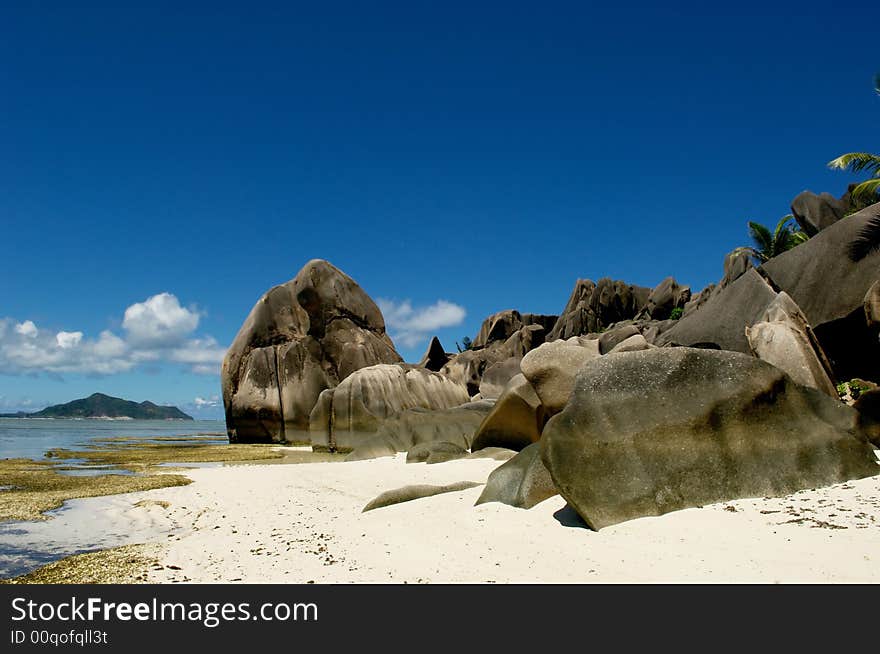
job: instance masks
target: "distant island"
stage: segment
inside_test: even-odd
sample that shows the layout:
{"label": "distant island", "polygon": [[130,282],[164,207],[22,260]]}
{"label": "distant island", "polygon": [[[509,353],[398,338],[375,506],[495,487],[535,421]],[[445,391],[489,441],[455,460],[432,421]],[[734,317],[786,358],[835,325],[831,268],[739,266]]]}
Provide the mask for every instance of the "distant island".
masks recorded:
{"label": "distant island", "polygon": [[0,417],[11,418],[111,418],[122,419],[127,418],[141,420],[194,420],[174,406],[160,406],[148,401],[139,403],[98,393],[94,393],[87,398],[78,399],[64,404],[54,405],[34,413],[27,413],[21,412],[9,414],[0,414]]}

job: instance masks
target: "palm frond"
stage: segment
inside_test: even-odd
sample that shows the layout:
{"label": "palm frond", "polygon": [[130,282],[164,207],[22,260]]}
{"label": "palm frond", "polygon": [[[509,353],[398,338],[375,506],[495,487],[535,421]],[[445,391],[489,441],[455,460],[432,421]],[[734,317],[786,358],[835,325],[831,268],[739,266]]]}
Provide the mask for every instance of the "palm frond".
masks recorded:
{"label": "palm frond", "polygon": [[757,250],[766,254],[769,259],[773,246],[773,236],[768,228],[756,222],[749,221],[748,224],[750,236],[757,245]]}
{"label": "palm frond", "polygon": [[800,230],[795,230],[790,233],[789,239],[790,247],[794,247],[795,246],[803,243],[809,240],[810,236],[806,233]]}
{"label": "palm frond", "polygon": [[849,170],[854,173],[864,171],[870,172],[874,176],[880,174],[880,156],[869,153],[859,152],[852,152],[840,156],[827,164],[829,168],[843,170]]}
{"label": "palm frond", "polygon": [[861,183],[856,186],[850,191],[850,196],[854,202],[865,204],[872,203],[877,200],[878,194],[880,194],[880,178],[874,178]]}
{"label": "palm frond", "polygon": [[877,215],[868,220],[864,227],[860,230],[858,236],[850,243],[848,255],[852,262],[856,262],[860,261],[872,253],[880,249],[880,212]]}
{"label": "palm frond", "polygon": [[767,262],[767,257],[753,247],[746,246],[742,246],[737,248],[733,250],[731,254],[736,255],[744,253],[751,257],[760,263]]}

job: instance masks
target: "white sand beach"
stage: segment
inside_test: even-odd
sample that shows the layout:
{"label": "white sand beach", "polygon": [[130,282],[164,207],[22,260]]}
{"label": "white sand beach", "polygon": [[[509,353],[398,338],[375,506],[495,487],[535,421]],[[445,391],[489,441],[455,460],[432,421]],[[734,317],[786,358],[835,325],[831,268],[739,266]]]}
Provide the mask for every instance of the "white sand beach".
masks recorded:
{"label": "white sand beach", "polygon": [[[880,582],[880,476],[798,493],[783,498],[739,500],[627,522],[595,532],[577,525],[558,495],[526,511],[497,503],[474,506],[482,487],[422,499],[362,513],[363,506],[384,491],[412,484],[445,484],[461,481],[483,482],[499,461],[461,460],[434,465],[405,463],[404,455],[362,462],[285,465],[240,465],[190,471],[194,484],[117,496],[130,502],[126,518],[148,510],[153,521],[161,511],[178,529],[161,547],[160,564],[147,575],[150,582],[432,583],[739,582]],[[167,509],[143,499],[169,502]]]}

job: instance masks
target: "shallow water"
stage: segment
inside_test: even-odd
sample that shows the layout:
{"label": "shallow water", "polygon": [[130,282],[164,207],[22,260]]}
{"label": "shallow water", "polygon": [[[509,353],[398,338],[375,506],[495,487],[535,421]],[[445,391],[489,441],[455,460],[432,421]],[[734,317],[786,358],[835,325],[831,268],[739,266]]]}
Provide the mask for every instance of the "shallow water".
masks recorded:
{"label": "shallow water", "polygon": [[70,555],[123,545],[144,542],[172,533],[178,528],[165,514],[165,510],[157,506],[135,508],[127,495],[70,500],[59,509],[46,513],[50,520],[0,523],[0,579],[24,574],[46,564]]}
{"label": "shallow water", "polygon": [[117,421],[107,420],[69,420],[0,418],[0,458],[21,458],[44,459],[46,450],[55,449],[80,449],[98,440],[118,437],[149,441],[176,436],[192,436],[202,434],[216,434],[212,439],[203,442],[226,442],[224,421],[180,421],[146,420]]}

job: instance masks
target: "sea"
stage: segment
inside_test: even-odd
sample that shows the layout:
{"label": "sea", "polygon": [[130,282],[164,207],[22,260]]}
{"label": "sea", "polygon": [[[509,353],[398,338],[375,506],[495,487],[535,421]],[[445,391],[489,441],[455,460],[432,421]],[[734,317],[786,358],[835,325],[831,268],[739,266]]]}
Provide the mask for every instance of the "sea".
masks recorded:
{"label": "sea", "polygon": [[[0,579],[27,573],[45,564],[73,554],[151,540],[175,529],[165,521],[151,518],[147,513],[136,521],[120,521],[119,516],[125,514],[130,502],[121,495],[68,500],[59,508],[46,513],[49,520],[0,522]],[[77,450],[103,439],[122,437],[151,441],[161,437],[215,435],[217,442],[226,442],[224,421],[195,421],[64,419],[0,418],[0,459],[11,458],[45,459],[47,450],[62,448]],[[99,474],[84,469],[71,471],[66,474]],[[0,472],[0,493],[6,487]]]}

